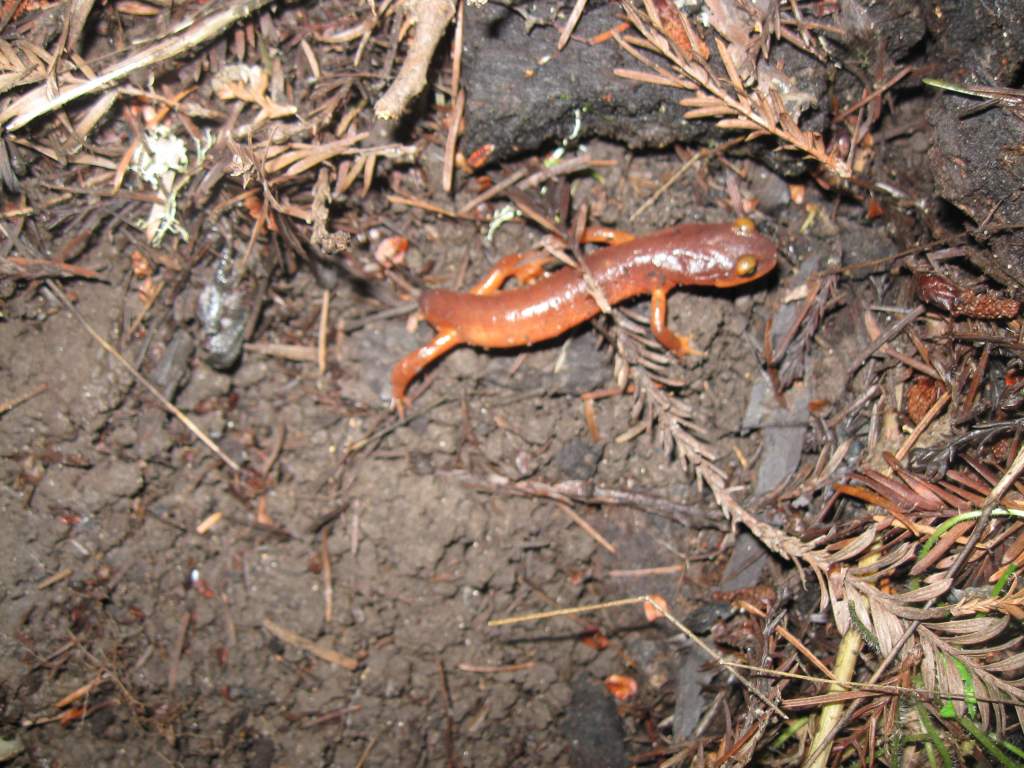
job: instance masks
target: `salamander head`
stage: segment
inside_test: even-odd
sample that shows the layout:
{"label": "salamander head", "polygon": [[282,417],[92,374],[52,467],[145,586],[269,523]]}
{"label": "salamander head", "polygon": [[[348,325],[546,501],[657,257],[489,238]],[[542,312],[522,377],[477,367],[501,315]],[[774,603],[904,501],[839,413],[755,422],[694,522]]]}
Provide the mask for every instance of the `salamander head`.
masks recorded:
{"label": "salamander head", "polygon": [[766,237],[758,233],[753,221],[743,216],[730,224],[705,225],[702,252],[698,260],[700,267],[693,266],[690,278],[693,283],[723,288],[741,285],[758,279],[775,269],[777,261],[777,249],[774,243]]}

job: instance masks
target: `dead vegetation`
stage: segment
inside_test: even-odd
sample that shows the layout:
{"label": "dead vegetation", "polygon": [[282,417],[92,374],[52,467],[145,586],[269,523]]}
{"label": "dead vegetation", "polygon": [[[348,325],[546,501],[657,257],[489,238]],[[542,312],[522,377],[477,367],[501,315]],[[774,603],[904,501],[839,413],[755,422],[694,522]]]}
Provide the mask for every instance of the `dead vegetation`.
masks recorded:
{"label": "dead vegetation", "polygon": [[[628,310],[612,309],[601,327],[614,357],[615,395],[630,398],[629,420],[612,440],[621,445],[645,436],[705,489],[731,528],[747,530],[791,569],[792,580],[773,585],[763,603],[735,594],[733,623],[723,622],[720,646],[746,631],[728,662],[753,683],[720,699],[723,725],[683,744],[656,733],[647,764],[738,765],[754,764],[1019,765],[1024,717],[1024,592],[1018,572],[1024,561],[1024,433],[1019,292],[960,258],[964,235],[941,232],[920,205],[914,235],[926,242],[879,262],[821,268],[789,285],[789,302],[799,307],[782,326],[771,320],[748,336],[772,399],[782,402],[814,374],[813,357],[829,317],[852,304],[869,342],[844,364],[840,397],[811,407],[805,459],[796,474],[754,499],[723,460],[725,446],[688,399],[692,383]],[[330,327],[329,290],[340,281],[357,280],[389,301],[356,323],[407,314],[407,300],[437,276],[404,265],[404,247],[379,248],[374,259],[352,245],[376,229],[399,229],[388,220],[411,210],[454,221],[501,222],[500,202],[566,245],[574,202],[568,180],[609,165],[582,152],[541,167],[524,160],[485,174],[486,158],[462,157],[456,146],[467,102],[459,81],[459,47],[441,75],[428,67],[453,18],[460,38],[465,10],[446,1],[350,5],[342,19],[274,18],[263,0],[175,8],[160,3],[70,4],[68,20],[55,25],[52,12],[5,4],[0,43],[0,177],[4,186],[0,279],[7,297],[39,291],[75,312],[68,288],[77,280],[118,281],[128,271],[86,259],[97,235],[130,245],[130,284],[139,301],[122,345],[138,343],[147,328],[173,322],[173,305],[192,268],[217,262],[204,352],[213,365],[230,370],[253,335],[272,280],[308,269],[325,292],[305,328],[317,340],[262,349],[328,370],[328,340],[343,359],[345,326]],[[907,198],[872,165],[874,132],[886,111],[885,94],[910,71],[884,66],[854,102],[836,106],[829,135],[800,126],[809,102],[770,55],[786,45],[819,62],[841,67],[834,48],[844,33],[823,14],[812,22],[799,3],[710,2],[703,25],[665,0],[621,4],[623,25],[608,36],[638,63],[617,76],[671,89],[689,121],[708,120],[733,137],[727,148],[764,141],[809,163],[806,177],[834,207],[853,201],[870,220],[882,216],[876,197]],[[492,495],[543,498],[571,511],[574,505],[627,505],[682,517],[677,501],[589,483],[550,483],[462,469],[450,477]],[[232,470],[234,492],[256,510],[254,528],[285,539],[292,534],[266,515],[265,500],[284,435],[261,467],[246,466],[190,421],[129,357],[83,320],[83,326]],[[174,732],[174,712],[153,712],[122,680],[115,663],[90,656],[92,680],[57,706],[68,723],[121,703],[143,727]],[[373,451],[398,428],[379,402],[351,408],[371,426],[343,449],[343,463]],[[344,654],[266,619],[271,635],[351,672],[366,656]],[[441,189],[420,182],[416,165],[429,144],[444,147]],[[987,106],[1019,112],[1022,95],[1013,89],[957,86],[954,90],[994,101]],[[85,51],[81,32],[86,20],[112,27],[109,40]],[[420,123],[396,139],[376,120],[411,113]],[[737,215],[753,212],[759,203],[733,188],[726,209]],[[439,107],[410,106],[431,80]],[[0,416],[43,390],[5,395]],[[585,417],[596,442],[595,397],[583,397]],[[174,67],[188,68],[192,86],[158,74]],[[880,274],[886,283],[873,300],[863,275]],[[190,619],[185,617],[172,655],[176,671]],[[797,605],[795,594],[818,588],[817,606]],[[702,175],[716,150],[695,154]],[[318,567],[331,572],[325,537]],[[801,612],[836,629],[823,634]],[[538,201],[544,184],[561,192]]]}

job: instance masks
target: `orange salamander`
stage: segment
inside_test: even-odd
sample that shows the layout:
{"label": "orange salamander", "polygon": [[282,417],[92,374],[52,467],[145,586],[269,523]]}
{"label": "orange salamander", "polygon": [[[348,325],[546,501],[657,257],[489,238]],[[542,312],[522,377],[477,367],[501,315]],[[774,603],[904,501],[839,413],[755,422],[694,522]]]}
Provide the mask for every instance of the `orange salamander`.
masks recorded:
{"label": "orange salamander", "polygon": [[[423,368],[458,345],[466,344],[486,348],[514,348],[552,339],[590,319],[601,312],[581,269],[563,268],[529,284],[507,290],[499,290],[508,278],[540,271],[536,254],[517,254],[504,259],[471,291],[427,290],[420,295],[419,304],[422,315],[438,332],[433,340],[396,363],[391,375],[394,403],[401,412],[407,403],[406,389]],[[777,250],[772,241],[758,233],[751,219],[741,218],[729,224],[683,224],[633,239],[624,234],[612,240],[613,244],[582,257],[596,287],[612,305],[645,293],[651,297],[650,326],[655,337],[669,350],[680,356],[693,353],[688,338],[666,328],[666,296],[677,285],[725,288],[748,283],[770,272],[777,263]]]}

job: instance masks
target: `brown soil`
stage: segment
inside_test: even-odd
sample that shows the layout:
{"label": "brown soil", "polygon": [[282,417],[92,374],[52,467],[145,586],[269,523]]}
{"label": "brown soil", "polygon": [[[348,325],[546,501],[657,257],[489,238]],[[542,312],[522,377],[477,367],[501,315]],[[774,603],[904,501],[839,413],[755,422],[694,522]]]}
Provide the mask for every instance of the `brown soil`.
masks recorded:
{"label": "brown soil", "polygon": [[[130,379],[45,290],[20,292],[7,303],[0,348],[20,350],[2,370],[2,392],[21,393],[45,381],[48,390],[3,416],[3,540],[18,543],[2,561],[5,709],[16,720],[47,718],[56,699],[100,676],[88,703],[108,705],[81,724],[39,726],[27,733],[32,758],[72,764],[135,765],[162,757],[178,765],[354,765],[371,745],[369,765],[434,765],[453,755],[463,765],[557,765],[568,759],[562,727],[576,681],[630,673],[642,682],[639,697],[624,711],[627,734],[643,733],[642,717],[671,701],[678,650],[667,627],[646,624],[639,608],[492,630],[488,619],[656,591],[686,614],[715,586],[729,550],[719,511],[649,439],[611,440],[630,427],[629,398],[611,397],[594,403],[602,442],[590,438],[576,392],[613,384],[610,354],[592,329],[520,355],[461,349],[440,363],[416,405],[424,415],[398,427],[381,398],[392,362],[430,334],[409,335],[401,318],[373,322],[336,340],[329,372],[248,353],[228,375],[191,360],[176,403],[233,456],[257,468],[281,445],[269,474],[238,479]],[[762,312],[770,292],[674,294],[671,321],[711,355],[685,364],[688,398],[719,442],[722,464],[739,484],[749,477],[735,456],[756,454],[758,441],[735,437],[757,367],[747,326],[749,314]],[[569,479],[665,497],[693,507],[686,519],[608,505],[579,511],[617,549],[614,555],[599,546],[553,502],[476,490],[494,475],[555,483]],[[130,280],[117,247],[90,256],[88,264],[111,263],[110,285],[75,284],[76,306],[90,325],[112,339],[130,322],[134,301],[115,287]],[[302,272],[272,285],[264,338],[316,338],[309,322],[322,291]],[[415,241],[422,257],[455,266],[475,239],[455,225],[434,222],[435,234]],[[360,662],[355,671],[310,656],[266,631],[266,619]],[[373,307],[342,280],[331,302],[341,317],[364,316]],[[639,225],[644,230],[666,223],[672,211],[697,205],[682,188]],[[681,564],[686,569],[660,577],[613,576],[609,572]],[[211,266],[191,271],[180,302],[193,301]],[[324,551],[332,574],[331,620],[325,619]],[[627,195],[627,176],[612,172],[603,184]],[[631,171],[629,179],[655,178],[660,161]],[[602,651],[582,640],[596,630],[610,641]],[[203,535],[195,527],[213,512],[224,518]],[[254,511],[263,504],[275,531],[259,526]],[[148,360],[154,351],[134,342],[128,349]],[[66,577],[43,589],[39,583],[66,570]],[[617,149],[594,147],[599,153],[625,160]],[[348,448],[390,427],[358,451]],[[514,226],[502,241],[526,235]]]}
{"label": "brown soil", "polygon": [[[647,623],[639,606],[500,627],[487,626],[490,619],[652,593],[725,648],[745,649],[745,619],[713,596],[715,589],[784,582],[789,571],[748,536],[731,529],[706,489],[646,434],[635,435],[628,395],[593,400],[599,437],[590,434],[580,394],[615,385],[612,350],[593,325],[528,351],[505,353],[459,348],[430,370],[408,421],[387,409],[389,367],[432,334],[423,323],[410,334],[405,315],[384,313],[409,298],[383,281],[365,281],[333,263],[328,277],[261,241],[241,293],[250,313],[248,341],[316,346],[322,293],[330,285],[328,370],[247,349],[236,365],[220,373],[205,363],[196,307],[216,268],[216,239],[164,268],[165,293],[144,315],[129,258],[141,235],[117,219],[107,219],[76,264],[100,272],[102,281],[61,280],[78,313],[246,469],[233,473],[101,348],[42,280],[7,281],[0,323],[0,401],[46,388],[0,417],[0,736],[16,735],[25,748],[11,766],[481,766],[614,765],[667,746],[674,733],[689,734],[717,693],[744,695],[664,622]],[[688,333],[707,355],[672,363],[686,400],[736,494],[773,524],[789,525],[792,510],[754,499],[792,478],[811,433],[809,402],[847,403],[846,368],[867,343],[861,312],[909,294],[883,271],[877,282],[848,282],[808,348],[807,371],[779,417],[763,371],[764,328],[785,329],[786,296],[815,270],[891,256],[926,229],[914,211],[895,205],[882,221],[866,221],[864,199],[836,195],[803,176],[807,200],[793,205],[785,181],[751,159],[711,163],[667,192],[635,222],[626,220],[680,165],[671,152],[643,153],[592,138],[588,154],[614,163],[573,181],[572,198],[591,205],[594,220],[643,232],[683,220],[728,221],[753,202],[760,228],[779,243],[783,258],[776,275],[759,284],[734,291],[675,291],[670,300],[671,327]],[[403,234],[412,241],[404,273],[444,286],[475,279],[497,255],[534,246],[539,232],[519,221],[503,226],[489,245],[483,225],[387,204],[380,182],[344,221],[359,232],[352,259],[370,264],[377,235]],[[928,125],[894,136],[881,153],[888,177],[931,200]],[[552,486],[572,480],[585,490],[609,489],[671,501],[676,511],[610,504],[579,505],[511,491],[517,480]],[[919,115],[932,95],[915,86],[893,105],[892,125]],[[601,683],[611,674],[630,675],[640,684],[636,697],[617,705]],[[432,188],[441,147],[424,142],[424,183]],[[804,640],[834,647],[834,628],[813,624]],[[57,702],[85,684],[93,687],[69,707],[88,707],[85,720]],[[615,548],[610,552],[569,516],[571,508]],[[317,644],[318,656],[275,627]],[[238,260],[245,241],[224,247]]]}

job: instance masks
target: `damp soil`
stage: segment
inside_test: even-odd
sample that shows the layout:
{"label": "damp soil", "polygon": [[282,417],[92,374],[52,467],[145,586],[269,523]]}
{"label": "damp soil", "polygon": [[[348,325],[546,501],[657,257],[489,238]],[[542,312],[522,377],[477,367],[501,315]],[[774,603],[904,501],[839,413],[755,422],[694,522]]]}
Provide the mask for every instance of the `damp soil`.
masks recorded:
{"label": "damp soil", "polygon": [[[186,359],[174,403],[251,472],[238,476],[198,442],[89,337],[82,324],[43,288],[20,291],[6,303],[0,348],[19,350],[1,374],[3,392],[20,393],[45,383],[47,389],[2,417],[3,540],[16,543],[1,562],[4,714],[8,722],[41,721],[25,735],[31,760],[64,764],[293,765],[355,765],[366,751],[369,765],[495,765],[565,765],[576,711],[610,710],[619,743],[576,748],[623,754],[642,751],[650,711],[670,713],[679,649],[672,630],[646,622],[639,608],[492,629],[490,619],[647,593],[661,593],[683,614],[701,606],[729,557],[731,536],[713,502],[649,438],[615,439],[632,428],[628,396],[595,399],[596,437],[588,430],[580,393],[614,386],[611,351],[592,327],[524,353],[497,354],[461,348],[435,367],[404,423],[385,407],[390,365],[431,335],[423,325],[410,334],[403,318],[371,320],[332,343],[328,370],[247,352],[230,372],[215,372],[195,355]],[[739,458],[757,455],[759,440],[738,435],[752,382],[759,377],[751,319],[764,313],[777,283],[742,292],[677,293],[670,301],[670,320],[708,354],[679,366],[687,396],[736,484],[751,481]],[[75,284],[75,304],[83,320],[147,368],[163,359],[178,328],[169,316],[165,340],[123,340],[137,308],[123,271],[104,284]],[[669,499],[681,509],[672,514],[622,506],[578,507],[578,512],[616,551],[610,552],[572,520],[564,503],[509,494],[500,483],[525,480],[553,485],[567,481]],[[322,289],[301,273],[274,281],[261,323],[263,339],[314,339]],[[454,270],[468,256],[475,272],[483,249],[477,228],[431,221],[414,254]],[[629,197],[631,186],[652,187],[672,164],[659,158],[629,162],[621,148],[593,147],[629,170],[601,180],[609,196]],[[92,681],[88,704],[102,711],[72,725],[45,724],[59,698]],[[379,307],[341,281],[330,302],[339,319],[372,316]],[[684,187],[637,225],[646,229],[669,223],[674,209],[700,210],[701,203]],[[600,682],[611,674],[634,675],[641,683],[640,695],[620,712]],[[317,657],[268,631],[268,621],[356,662],[354,669]],[[211,265],[188,274],[179,302],[193,302],[210,276]],[[526,228],[510,225],[493,250],[521,247]],[[88,262],[116,264],[114,245]],[[705,207],[698,218],[726,219],[731,212]],[[196,528],[213,514],[220,521],[200,534]],[[666,575],[631,575],[632,570],[660,568]]]}
{"label": "damp soil", "polygon": [[[423,377],[409,418],[400,420],[387,404],[390,366],[432,335],[395,311],[407,298],[342,272],[331,287],[326,365],[288,361],[252,346],[225,372],[207,365],[196,308],[218,265],[211,254],[171,272],[173,290],[148,311],[143,333],[134,325],[142,310],[128,259],[133,237],[112,227],[76,263],[101,272],[103,281],[62,281],[79,318],[42,281],[7,281],[0,324],[0,400],[35,393],[0,417],[0,737],[16,732],[25,749],[10,765],[343,766],[623,766],[691,732],[716,694],[742,695],[665,622],[647,622],[638,606],[495,627],[494,619],[656,593],[701,633],[742,636],[743,619],[713,596],[717,590],[783,582],[790,570],[728,524],[706,488],[635,424],[630,396],[616,393],[612,350],[594,324],[530,350],[497,353],[461,347]],[[593,221],[645,232],[683,220],[728,221],[747,213],[780,245],[781,266],[770,279],[737,291],[674,291],[669,302],[670,324],[706,353],[673,364],[684,397],[738,495],[772,521],[774,507],[756,501],[799,472],[813,403],[843,403],[849,363],[867,346],[862,309],[909,292],[884,268],[871,279],[846,279],[809,352],[800,390],[780,405],[770,394],[761,359],[769,319],[777,332],[810,273],[888,258],[925,235],[934,221],[897,201],[884,201],[886,216],[868,219],[865,203],[802,179],[803,204],[794,204],[791,182],[752,159],[708,163],[632,221],[627,220],[679,167],[675,155],[591,138],[586,150],[609,165],[573,181],[572,197],[589,205]],[[502,254],[533,247],[538,232],[520,220],[501,227],[492,241],[482,226],[397,206],[386,211],[387,230],[410,238],[407,268],[439,285],[467,284]],[[325,286],[312,267],[266,268],[248,298],[254,302],[248,342],[315,345]],[[962,129],[939,114],[921,122],[936,96],[915,85],[894,102],[884,171],[914,198],[950,207],[932,183],[937,131]],[[236,473],[199,441],[89,335],[87,322],[245,469]],[[572,480],[585,494],[607,489],[670,501],[671,505],[582,504],[519,491],[524,480],[549,489]],[[637,680],[637,695],[618,703],[602,683],[616,673]],[[366,205],[381,217],[384,190],[374,188]],[[89,691],[68,705],[60,701],[85,685]],[[373,239],[352,246],[366,257]],[[922,42],[910,55],[928,59]]]}

